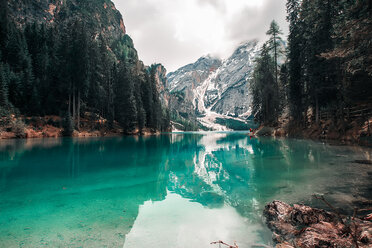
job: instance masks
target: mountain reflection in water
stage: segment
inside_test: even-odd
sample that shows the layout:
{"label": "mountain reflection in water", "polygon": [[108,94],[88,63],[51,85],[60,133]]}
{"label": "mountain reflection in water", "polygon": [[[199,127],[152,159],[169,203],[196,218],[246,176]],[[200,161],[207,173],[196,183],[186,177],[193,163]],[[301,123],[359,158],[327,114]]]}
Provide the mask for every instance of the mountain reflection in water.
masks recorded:
{"label": "mountain reflection in water", "polygon": [[316,206],[325,207],[311,198],[312,193],[324,193],[326,198],[338,206],[351,211],[354,204],[371,198],[371,165],[352,162],[372,159],[371,150],[367,148],[344,146],[332,146],[316,142],[301,140],[264,138],[257,139],[238,132],[183,133],[144,137],[129,137],[74,139],[68,138],[0,141],[0,245],[6,247],[80,247],[149,247],[208,247],[211,241],[220,240],[230,243],[237,241],[240,247],[250,247],[253,243],[271,244],[271,234],[264,225],[261,214],[265,204],[275,199],[286,201],[290,203],[303,202]]}

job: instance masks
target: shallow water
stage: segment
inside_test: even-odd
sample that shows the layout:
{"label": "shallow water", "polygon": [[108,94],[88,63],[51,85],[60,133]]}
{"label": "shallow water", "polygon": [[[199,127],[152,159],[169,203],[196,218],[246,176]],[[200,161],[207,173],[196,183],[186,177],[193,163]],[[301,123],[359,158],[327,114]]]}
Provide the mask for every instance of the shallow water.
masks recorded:
{"label": "shallow water", "polygon": [[254,244],[272,244],[271,234],[264,224],[262,214],[265,203],[276,199],[294,203],[303,202],[314,206],[325,207],[310,196],[314,193],[322,193],[330,201],[347,212],[352,210],[354,205],[371,199],[372,189],[372,165],[358,163],[354,160],[372,160],[372,149],[349,146],[332,146],[316,142],[290,139],[251,138],[243,133],[213,133],[184,133],[147,137],[121,137],[114,138],[13,140],[0,142],[0,247],[187,247],[217,247],[209,243],[220,239],[230,244],[236,241],[239,247],[250,247]]}

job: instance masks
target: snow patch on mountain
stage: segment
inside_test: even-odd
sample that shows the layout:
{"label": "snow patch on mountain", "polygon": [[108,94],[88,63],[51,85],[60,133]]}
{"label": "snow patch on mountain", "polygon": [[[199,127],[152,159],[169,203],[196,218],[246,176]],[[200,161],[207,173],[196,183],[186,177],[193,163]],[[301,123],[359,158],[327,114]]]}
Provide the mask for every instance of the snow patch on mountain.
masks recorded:
{"label": "snow patch on mountain", "polygon": [[[225,126],[216,123],[216,118],[230,118],[244,122],[251,114],[251,108],[252,98],[249,87],[249,82],[253,69],[255,56],[257,56],[259,47],[256,41],[250,41],[241,44],[230,57],[224,60],[208,55],[200,58],[194,63],[182,67],[176,71],[168,74],[169,91],[178,97],[182,96],[182,99],[177,99],[177,103],[172,106],[174,109],[179,110],[188,116],[193,116],[204,126],[210,129],[217,130],[229,130]],[[182,106],[178,106],[180,102],[182,100]]]}

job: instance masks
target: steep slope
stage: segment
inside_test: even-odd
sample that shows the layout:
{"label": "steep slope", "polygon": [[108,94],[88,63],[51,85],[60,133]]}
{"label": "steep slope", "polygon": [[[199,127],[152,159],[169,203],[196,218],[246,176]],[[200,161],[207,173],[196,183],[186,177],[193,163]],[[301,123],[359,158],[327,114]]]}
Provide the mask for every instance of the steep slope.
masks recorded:
{"label": "steep slope", "polygon": [[109,0],[40,0],[31,2],[26,0],[8,0],[8,7],[9,15],[18,26],[22,28],[28,23],[33,23],[44,24],[50,27],[54,27],[58,33],[71,22],[76,20],[84,23],[90,38],[97,39],[100,34],[103,37],[109,46],[108,50],[114,52],[117,57],[121,56],[124,52],[122,48],[126,49],[126,55],[130,55],[133,62],[138,60],[137,52],[134,47],[132,40],[126,33],[125,25],[121,14],[116,8],[113,2]]}
{"label": "steep slope", "polygon": [[161,64],[154,64],[150,67],[148,67],[148,71],[149,70],[153,67],[155,68],[155,80],[157,89],[162,106],[164,106],[166,108],[170,107],[169,106],[169,96],[170,98],[168,87],[167,72],[165,67]]}
{"label": "steep slope", "polygon": [[168,74],[169,88],[171,95],[171,107],[173,111],[177,111],[182,117],[194,119],[203,126],[209,129],[223,130],[230,129],[225,125],[227,121],[220,121],[223,119],[229,119],[237,121],[245,122],[250,115],[251,95],[249,91],[249,79],[253,70],[253,62],[258,50],[258,46],[256,41],[249,41],[240,45],[229,58],[223,61],[219,58],[215,58],[210,56],[202,57],[192,64],[187,65],[174,72]]}
{"label": "steep slope", "polygon": [[183,117],[187,118],[205,113],[205,107],[203,102],[205,90],[207,85],[205,84],[208,80],[222,64],[222,60],[209,56],[199,58],[194,64],[190,64],[183,67],[174,72],[168,73],[168,88],[172,95],[171,104],[172,108],[177,110]]}
{"label": "steep slope", "polygon": [[[0,91],[4,89],[0,101],[0,116],[15,116],[21,125],[30,117],[56,116],[59,121],[53,127],[64,127],[63,135],[70,136],[77,132],[112,131],[128,134],[168,130],[167,98],[160,99],[166,87],[164,82],[166,71],[161,65],[150,70],[140,61],[132,40],[127,34],[122,16],[111,0],[39,0],[35,1],[23,0],[0,0]],[[13,122],[7,120],[6,125],[15,126]],[[34,132],[40,124],[36,124],[32,128]],[[22,137],[23,133],[24,128],[19,128]]]}

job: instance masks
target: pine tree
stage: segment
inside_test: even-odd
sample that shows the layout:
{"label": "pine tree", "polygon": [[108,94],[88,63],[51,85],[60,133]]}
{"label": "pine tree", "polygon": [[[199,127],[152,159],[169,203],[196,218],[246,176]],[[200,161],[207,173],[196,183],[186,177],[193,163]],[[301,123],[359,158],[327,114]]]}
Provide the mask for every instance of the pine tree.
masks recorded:
{"label": "pine tree", "polygon": [[72,83],[73,105],[73,112],[76,115],[73,115],[73,119],[77,121],[77,128],[79,131],[80,125],[80,118],[81,102],[82,98],[86,95],[88,88],[89,67],[88,40],[87,34],[85,27],[77,21],[73,24],[72,39],[72,48],[71,52],[72,60]]}
{"label": "pine tree", "polygon": [[277,85],[275,81],[274,62],[273,58],[270,55],[269,46],[265,43],[262,47],[260,54],[256,61],[256,64],[254,69],[253,76],[251,83],[251,88],[253,96],[253,113],[256,122],[271,125],[275,123],[280,112],[279,107],[279,102],[278,89]]}
{"label": "pine tree", "polygon": [[331,36],[333,37],[334,45],[333,49],[322,54],[324,58],[339,65],[341,71],[338,78],[339,84],[340,94],[345,104],[349,106],[356,102],[364,101],[368,102],[372,93],[372,88],[370,85],[372,78],[372,61],[371,56],[372,44],[370,41],[372,38],[372,22],[371,17],[372,5],[372,1],[357,1],[342,0],[338,1],[332,1],[332,8],[337,14],[332,20],[332,31]]}
{"label": "pine tree", "polygon": [[125,62],[121,62],[118,67],[118,75],[117,79],[115,83],[115,90],[116,94],[114,104],[115,102],[115,114],[116,118],[121,126],[123,127],[124,133],[131,133],[137,126],[137,115],[136,100],[134,94],[134,83],[129,70]]}
{"label": "pine tree", "polygon": [[142,133],[142,132],[146,125],[146,114],[145,110],[143,106],[142,94],[141,90],[142,80],[139,76],[137,76],[135,81],[134,88],[134,95],[136,100],[137,114],[137,120],[139,132]]}
{"label": "pine tree", "polygon": [[154,112],[153,103],[152,84],[150,78],[149,72],[145,72],[145,79],[142,83],[141,87],[142,97],[143,106],[146,114],[146,126],[150,128],[154,126]]}
{"label": "pine tree", "polygon": [[98,42],[94,40],[93,41],[89,43],[89,59],[90,63],[89,68],[89,82],[88,89],[87,104],[92,112],[96,112],[98,114],[102,113],[101,112],[101,106],[103,106],[102,99],[103,94],[104,96],[103,88],[100,84],[100,68],[101,58],[100,58]]}
{"label": "pine tree", "polygon": [[280,35],[283,34],[280,29],[278,25],[275,20],[273,20],[270,25],[270,27],[266,34],[269,35],[270,35],[269,43],[269,47],[272,51],[273,50],[274,55],[275,75],[275,79],[277,85],[278,83],[278,57],[281,52],[280,48],[281,46],[282,39],[281,39]]}
{"label": "pine tree", "polygon": [[58,49],[61,43],[59,36],[56,30],[53,27],[47,30],[46,41],[46,46],[48,50],[48,61],[46,71],[46,81],[44,86],[43,84],[42,94],[44,99],[42,101],[42,107],[46,114],[53,114],[57,115],[60,114],[60,108],[61,106],[65,107],[66,98],[62,98],[60,83],[61,82],[59,77],[61,68],[58,67],[59,65]]}
{"label": "pine tree", "polygon": [[[0,62],[0,108],[2,108],[3,109],[8,107],[8,88],[10,72],[9,70],[9,66],[5,66],[4,64]],[[0,58],[1,60],[1,55]]]}
{"label": "pine tree", "polygon": [[126,133],[130,133],[138,127],[140,131],[146,127],[156,130],[165,130],[169,124],[169,113],[162,108],[156,83],[156,75],[155,66],[150,70],[145,69],[138,61],[137,53],[133,48],[133,43],[129,36],[123,36],[114,41],[102,36],[91,33],[90,26],[86,22],[69,17],[68,11],[72,7],[69,2],[62,6],[58,17],[67,22],[57,22],[53,25],[40,24],[36,22],[26,22],[22,28],[14,22],[8,15],[8,1],[0,0],[0,107],[6,106],[27,116],[41,116],[47,114],[61,115],[60,109],[67,109],[68,122],[78,129],[80,125],[80,112],[85,110],[98,114],[109,120],[110,127],[114,126],[114,121],[118,121]]}
{"label": "pine tree", "polygon": [[56,58],[57,56],[56,67],[60,69],[55,74],[58,84],[56,90],[56,94],[60,100],[62,105],[61,107],[66,107],[67,111],[69,111],[71,116],[72,107],[71,109],[72,103],[72,67],[71,58],[72,43],[68,26],[64,26],[63,31],[58,38],[59,42]]}
{"label": "pine tree", "polygon": [[4,51],[7,44],[9,32],[9,28],[8,11],[8,1],[6,0],[0,0],[0,50],[4,55]]}
{"label": "pine tree", "polygon": [[150,123],[149,127],[158,130],[161,128],[162,112],[162,108],[156,83],[156,65],[152,65],[150,68],[150,76],[149,78],[151,87],[152,101],[152,106],[151,104],[152,112],[151,110],[152,115],[153,115],[151,119],[152,123]]}
{"label": "pine tree", "polygon": [[106,117],[108,117],[113,114],[112,113],[112,107],[114,94],[113,93],[113,80],[111,76],[111,66],[113,63],[110,58],[108,53],[107,44],[105,40],[102,36],[103,35],[99,35],[98,39],[99,41],[99,55],[100,59],[98,68],[99,78],[98,76],[100,86],[104,89],[103,99],[101,109],[101,114]]}
{"label": "pine tree", "polygon": [[303,108],[302,104],[303,94],[303,81],[301,63],[302,65],[302,43],[304,40],[300,27],[301,23],[299,18],[300,14],[300,0],[287,0],[287,14],[288,12],[287,20],[289,23],[288,48],[288,76],[289,74],[288,83],[288,90],[289,106],[291,115],[296,122],[300,122],[302,118]]}

